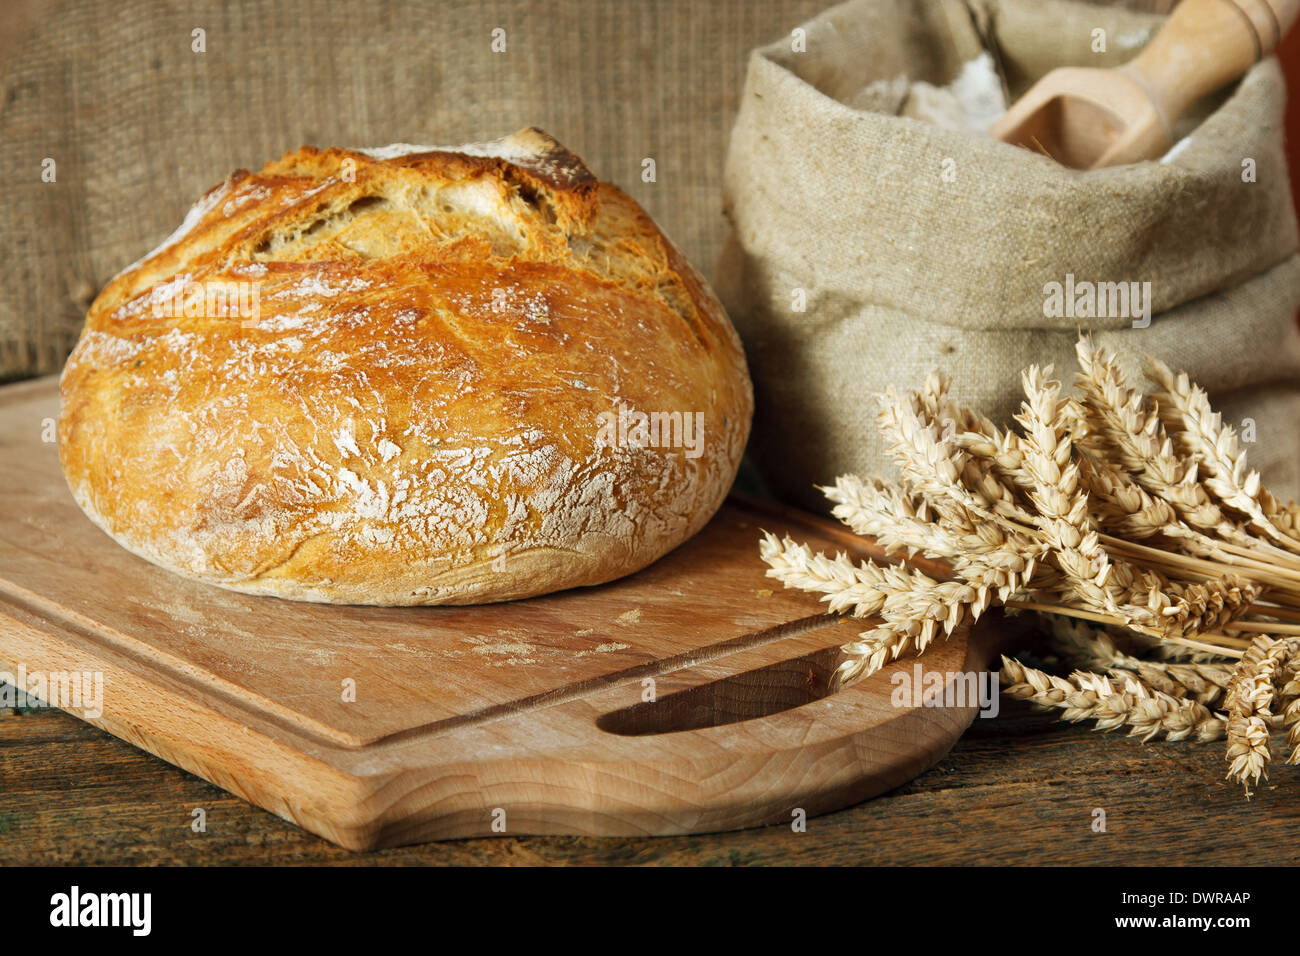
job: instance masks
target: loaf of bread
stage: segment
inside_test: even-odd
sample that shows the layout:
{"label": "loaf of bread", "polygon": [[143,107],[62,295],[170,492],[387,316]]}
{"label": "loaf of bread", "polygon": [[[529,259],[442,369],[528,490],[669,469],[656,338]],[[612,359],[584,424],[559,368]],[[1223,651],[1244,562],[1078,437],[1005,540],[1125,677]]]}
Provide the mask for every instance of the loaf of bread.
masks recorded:
{"label": "loaf of bread", "polygon": [[711,290],[636,203],[539,130],[525,130],[498,142],[451,148],[396,146],[379,150],[299,149],[254,174],[241,170],[207,193],[163,246],[113,279],[96,299],[61,380],[60,457],[79,507],[124,548],[178,574],[239,591],[312,601],[390,605],[481,603],[606,582],[649,564],[700,530],[728,493],[747,437],[753,398],[738,338]]}

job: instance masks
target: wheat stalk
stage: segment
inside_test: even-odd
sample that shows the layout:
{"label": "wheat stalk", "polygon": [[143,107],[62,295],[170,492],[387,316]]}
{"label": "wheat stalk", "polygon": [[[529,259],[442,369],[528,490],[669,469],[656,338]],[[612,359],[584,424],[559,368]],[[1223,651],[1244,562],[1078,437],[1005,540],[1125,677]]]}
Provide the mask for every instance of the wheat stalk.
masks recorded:
{"label": "wheat stalk", "polygon": [[917,392],[880,394],[878,423],[903,477],[900,483],[843,475],[824,490],[838,519],[900,559],[922,554],[945,564],[933,575],[899,565],[817,554],[790,539],[765,534],[759,549],[772,578],[819,595],[831,611],[874,620],[849,646],[836,676],[840,684],[864,677],[907,652],[923,653],[934,640],[977,618],[992,604],[1050,615],[1053,650],[1080,669],[1062,678],[1004,658],[1006,693],[1058,711],[1067,720],[1094,720],[1099,729],[1127,728],[1135,737],[1209,740],[1227,736],[1228,777],[1251,789],[1267,774],[1270,728],[1286,729],[1289,761],[1300,762],[1300,511],[1274,498],[1248,468],[1234,431],[1211,408],[1203,390],[1154,361],[1147,373],[1160,389],[1153,398],[1129,386],[1112,356],[1083,337],[1078,343],[1080,400],[1064,396],[1049,370],[1031,366],[1022,377],[1025,397],[1016,419],[1022,432],[1007,430],[951,399],[949,378],[934,373]]}
{"label": "wheat stalk", "polygon": [[1249,796],[1251,786],[1267,776],[1267,767],[1271,757],[1269,725],[1272,714],[1271,706],[1276,692],[1275,675],[1295,649],[1288,641],[1261,634],[1251,645],[1243,657],[1228,689],[1225,705],[1229,720],[1227,725],[1228,747],[1226,757],[1230,764],[1227,778],[1244,784]]}
{"label": "wheat stalk", "polygon": [[[1029,496],[1036,509],[1034,520],[1052,550],[1057,565],[1067,578],[1067,595],[1086,607],[1102,613],[1124,615],[1119,606],[1135,579],[1127,567],[1113,564],[1101,544],[1091,515],[1087,496],[1080,486],[1078,466],[1073,459],[1073,448],[1059,404],[1060,383],[1048,379],[1043,371],[1034,365],[1024,373],[1023,383],[1026,399],[1017,418],[1024,430],[1023,466],[1033,486]],[[1142,624],[1153,624],[1148,618]]]}
{"label": "wheat stalk", "polygon": [[1072,722],[1092,720],[1100,731],[1130,727],[1129,735],[1148,740],[1163,736],[1172,741],[1193,738],[1204,742],[1223,737],[1226,721],[1193,699],[1179,699],[1152,688],[1138,677],[1127,675],[1114,678],[1078,670],[1068,678],[1058,677],[1027,666],[1003,655],[1000,677],[1004,693],[1016,699],[1026,700],[1043,709],[1059,709],[1061,719]]}
{"label": "wheat stalk", "polygon": [[766,532],[760,546],[760,556],[769,566],[767,573],[787,586],[822,594],[831,611],[849,613],[855,617],[881,617],[883,625],[861,634],[858,642],[844,649],[853,658],[866,658],[867,666],[849,676],[869,674],[911,648],[921,653],[941,631],[946,638],[964,620],[975,620],[989,606],[989,588],[975,587],[961,581],[940,582],[920,572],[893,565],[880,566],[871,561],[854,562],[841,553],[832,559],[786,537],[783,541]]}
{"label": "wheat stalk", "polygon": [[1021,514],[999,514],[996,509],[999,503],[1006,507],[1006,498],[1000,491],[986,496],[983,483],[974,491],[962,481],[969,457],[939,425],[927,418],[924,405],[916,393],[900,395],[891,388],[877,397],[879,408],[878,423],[887,442],[887,451],[897,464],[907,484],[925,497],[932,507],[946,516],[955,506],[983,519],[997,522],[1011,530],[1033,529],[1031,516]]}
{"label": "wheat stalk", "polygon": [[[1259,556],[1299,569],[1295,554],[1252,536],[1224,514],[1207,489],[1210,483],[1245,506],[1252,498],[1266,502],[1276,515],[1284,510],[1245,473],[1245,456],[1235,444],[1235,433],[1222,429],[1202,392],[1190,417],[1196,424],[1198,435],[1189,437],[1185,416],[1172,417],[1165,406],[1148,407],[1148,398],[1128,386],[1112,355],[1094,347],[1089,339],[1081,338],[1076,346],[1081,368],[1077,381],[1084,394],[1085,407],[1094,435],[1092,444],[1113,451],[1119,464],[1152,494],[1171,503],[1188,526],[1221,540],[1220,548],[1240,554]],[[1177,454],[1165,425],[1178,428],[1179,443],[1187,452],[1186,458]],[[1284,541],[1288,538],[1265,516],[1264,525]],[[1160,375],[1155,360],[1148,359],[1149,374]],[[1189,382],[1184,403],[1192,401]],[[1177,393],[1181,387],[1176,380],[1170,383]],[[1218,441],[1230,455],[1217,448]],[[1201,468],[1208,473],[1201,481]]]}
{"label": "wheat stalk", "polygon": [[1272,495],[1265,489],[1261,489],[1259,496],[1260,505],[1274,527],[1296,542],[1300,542],[1300,506],[1295,502],[1283,503]]}
{"label": "wheat stalk", "polygon": [[1260,503],[1261,484],[1259,473],[1248,469],[1246,454],[1237,441],[1235,429],[1223,423],[1220,415],[1212,410],[1206,393],[1192,382],[1185,373],[1175,374],[1162,362],[1148,355],[1145,365],[1146,377],[1161,387],[1155,398],[1167,430],[1174,431],[1187,454],[1195,458],[1204,468],[1203,483],[1222,503],[1246,516],[1253,528],[1263,532],[1285,547],[1300,552],[1300,545],[1277,528]]}
{"label": "wheat stalk", "polygon": [[1075,347],[1081,369],[1075,380],[1084,396],[1084,406],[1097,443],[1102,444],[1113,453],[1115,461],[1151,494],[1168,502],[1189,526],[1227,540],[1250,544],[1252,540],[1227,520],[1197,479],[1196,465],[1179,457],[1156,412],[1148,409],[1144,395],[1128,386],[1114,358],[1103,349],[1095,348],[1089,338],[1081,337]]}
{"label": "wheat stalk", "polygon": [[1193,699],[1209,707],[1223,699],[1235,668],[1223,664],[1153,661],[1137,657],[1121,649],[1116,643],[1115,636],[1103,629],[1063,617],[1051,616],[1050,621],[1052,646],[1077,665],[1114,674],[1124,671],[1134,672],[1153,688],[1172,697]]}
{"label": "wheat stalk", "polygon": [[[1090,501],[1098,526],[1115,534],[1101,534],[1100,539],[1112,557],[1122,556],[1150,569],[1153,563],[1162,570],[1203,583],[1217,579],[1224,573],[1223,564],[1229,564],[1240,578],[1253,583],[1290,586],[1287,574],[1262,562],[1225,552],[1213,539],[1184,525],[1176,516],[1168,503],[1152,496],[1111,463],[1081,456],[1079,462],[1079,477]],[[1192,560],[1176,552],[1137,545],[1136,541],[1154,538],[1170,539],[1187,552],[1216,560]]]}
{"label": "wheat stalk", "polygon": [[1289,680],[1282,686],[1281,695],[1284,701],[1283,724],[1287,733],[1288,763],[1300,763],[1300,676],[1293,673]]}
{"label": "wheat stalk", "polygon": [[923,500],[905,488],[878,479],[867,483],[853,475],[841,476],[834,485],[821,489],[834,504],[833,514],[857,533],[871,536],[889,552],[904,551],[910,556],[920,553],[949,562],[958,577],[974,586],[991,588],[1003,602],[1028,585],[1046,548],[1040,543],[1025,535],[1007,531],[995,523],[970,520],[957,508],[944,523],[929,520],[929,510]]}
{"label": "wheat stalk", "polygon": [[1232,577],[1189,584],[1171,581],[1154,570],[1137,571],[1130,563],[1112,559],[1102,546],[1090,509],[1090,499],[1079,480],[1080,468],[1074,458],[1072,429],[1084,427],[1085,418],[1080,405],[1067,406],[1059,398],[1060,384],[1047,378],[1047,373],[1033,366],[1022,376],[1026,399],[1017,418],[1026,432],[1023,444],[1025,466],[1035,485],[1031,498],[1037,510],[1036,521],[1051,545],[1056,563],[1068,579],[1067,597],[1098,612],[1122,616],[1131,624],[1185,639],[1201,631],[1217,631],[1246,607],[1258,593]]}
{"label": "wheat stalk", "polygon": [[[1073,436],[1086,430],[1086,414],[1078,403],[1059,400],[1059,383],[1045,381],[1045,374],[1035,368],[1026,372],[1026,406],[1019,419],[1029,434],[1015,445],[1019,487],[1028,489],[1037,514],[1025,513],[1016,500],[1016,483],[1003,484],[965,452],[926,415],[947,413],[976,428],[1000,448],[1012,443],[999,440],[994,427],[947,401],[947,380],[932,378],[923,392],[901,396],[891,391],[881,399],[881,427],[892,440],[891,451],[910,483],[915,482],[948,523],[969,523],[977,517],[992,520],[1022,539],[1036,530],[1054,550],[1055,562],[1069,583],[1071,596],[1098,612],[1123,616],[1133,625],[1161,631],[1171,638],[1186,638],[1193,630],[1215,630],[1239,610],[1243,593],[1236,582],[1205,581],[1191,586],[1175,585],[1151,570],[1139,575],[1127,562],[1112,562],[1099,544],[1089,514],[1088,495],[1080,493],[1071,453]],[[934,461],[947,460],[951,468],[936,471]]]}

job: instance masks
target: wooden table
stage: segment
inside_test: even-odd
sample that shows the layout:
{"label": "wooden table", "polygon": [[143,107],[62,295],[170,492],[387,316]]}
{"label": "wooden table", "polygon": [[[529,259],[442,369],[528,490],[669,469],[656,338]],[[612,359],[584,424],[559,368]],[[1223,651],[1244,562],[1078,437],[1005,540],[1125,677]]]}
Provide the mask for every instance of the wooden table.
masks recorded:
{"label": "wooden table", "polygon": [[[582,865],[1049,864],[1294,864],[1300,861],[1300,767],[1278,766],[1252,801],[1224,779],[1223,744],[1146,743],[1059,722],[1006,699],[996,720],[979,719],[940,765],[898,790],[853,808],[810,820],[805,834],[783,826],[719,834],[657,838],[510,837],[454,841],[357,854],[340,849],[59,711],[0,711],[0,866],[27,863],[122,864]],[[206,810],[207,833],[191,832],[192,809]],[[1093,809],[1106,810],[1106,833],[1093,833]]]}

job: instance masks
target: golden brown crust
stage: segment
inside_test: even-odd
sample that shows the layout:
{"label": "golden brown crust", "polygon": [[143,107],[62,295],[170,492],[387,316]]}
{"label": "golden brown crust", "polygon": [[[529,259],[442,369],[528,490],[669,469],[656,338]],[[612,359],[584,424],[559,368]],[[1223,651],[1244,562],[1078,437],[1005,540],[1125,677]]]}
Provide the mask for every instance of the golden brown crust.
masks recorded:
{"label": "golden brown crust", "polygon": [[[114,279],[97,298],[63,374],[59,450],[69,484],[81,507],[123,546],[178,573],[238,590],[337,603],[423,604],[498,601],[609,580],[643,567],[700,529],[726,496],[747,436],[753,401],[738,338],[706,285],[636,204],[539,131],[527,130],[491,145],[403,152],[299,149],[254,174],[240,170],[207,194],[168,243]],[[616,418],[619,410],[659,415],[679,430],[637,448],[636,417]],[[702,414],[702,440],[696,448],[676,423]]]}

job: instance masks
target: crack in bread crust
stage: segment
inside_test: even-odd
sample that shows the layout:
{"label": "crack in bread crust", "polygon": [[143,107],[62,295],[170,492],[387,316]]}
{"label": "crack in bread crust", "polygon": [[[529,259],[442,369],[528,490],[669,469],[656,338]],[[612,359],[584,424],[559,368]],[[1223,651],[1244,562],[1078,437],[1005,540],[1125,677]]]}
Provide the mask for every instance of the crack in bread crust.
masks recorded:
{"label": "crack in bread crust", "polygon": [[[300,148],[254,174],[240,170],[205,195],[164,245],[113,279],[95,301],[61,380],[60,458],[82,510],[126,548],[179,574],[233,589],[305,600],[381,604],[470,603],[508,599],[609,580],[645,566],[699,530],[726,496],[747,437],[753,398],[737,336],[712,292],[639,207],[539,130],[526,130],[498,142],[448,149],[397,147],[376,151]],[[612,440],[600,423],[621,410],[701,422],[699,448]],[[253,315],[231,315],[192,293],[214,289],[255,290]]]}

